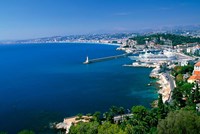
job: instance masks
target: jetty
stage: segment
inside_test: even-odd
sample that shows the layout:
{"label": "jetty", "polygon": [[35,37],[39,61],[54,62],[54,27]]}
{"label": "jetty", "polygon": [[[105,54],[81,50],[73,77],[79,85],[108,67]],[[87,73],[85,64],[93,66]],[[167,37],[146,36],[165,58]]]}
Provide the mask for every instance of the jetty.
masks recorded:
{"label": "jetty", "polygon": [[82,63],[85,64],[89,64],[97,62],[102,62],[103,61],[115,59],[125,57],[129,55],[130,55],[130,53],[126,53],[124,54],[112,56],[102,57],[103,58],[89,59],[88,55],[86,58],[86,61]]}

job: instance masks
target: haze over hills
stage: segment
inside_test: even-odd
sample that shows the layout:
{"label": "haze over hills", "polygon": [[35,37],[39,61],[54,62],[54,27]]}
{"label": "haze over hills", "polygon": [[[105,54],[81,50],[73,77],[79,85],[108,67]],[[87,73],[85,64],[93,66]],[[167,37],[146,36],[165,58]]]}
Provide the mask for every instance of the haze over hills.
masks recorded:
{"label": "haze over hills", "polygon": [[74,35],[58,36],[46,37],[31,39],[20,40],[16,40],[12,41],[13,40],[2,41],[0,42],[1,44],[24,43],[56,43],[75,42],[84,42],[103,43],[114,43],[113,41],[117,40],[121,40],[125,39],[139,35],[153,34],[158,33],[166,33],[182,35],[186,36],[190,36],[199,37],[200,35],[200,25],[183,25],[185,26],[179,25],[181,26],[167,26],[159,28],[154,28],[144,29],[132,31],[111,32],[103,33],[98,33],[78,35]]}

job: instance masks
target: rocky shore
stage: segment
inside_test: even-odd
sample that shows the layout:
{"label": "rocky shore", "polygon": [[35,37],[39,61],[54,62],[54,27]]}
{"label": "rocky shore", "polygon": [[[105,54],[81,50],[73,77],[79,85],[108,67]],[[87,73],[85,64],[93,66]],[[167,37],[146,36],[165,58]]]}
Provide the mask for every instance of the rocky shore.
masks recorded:
{"label": "rocky shore", "polygon": [[158,79],[157,83],[161,86],[159,86],[160,88],[158,92],[160,94],[162,94],[163,102],[165,102],[169,100],[172,89],[171,88],[169,78],[168,78],[166,73],[164,73],[160,72],[160,66],[158,65],[157,64],[156,68],[154,68],[150,74],[151,79],[152,78],[156,78]]}
{"label": "rocky shore", "polygon": [[165,73],[161,73],[159,77],[159,79],[157,83],[160,85],[160,90],[158,92],[159,94],[163,94],[162,95],[163,102],[167,102],[165,101],[169,100],[170,96],[172,90],[170,86],[170,82],[169,82],[167,77],[166,77]]}

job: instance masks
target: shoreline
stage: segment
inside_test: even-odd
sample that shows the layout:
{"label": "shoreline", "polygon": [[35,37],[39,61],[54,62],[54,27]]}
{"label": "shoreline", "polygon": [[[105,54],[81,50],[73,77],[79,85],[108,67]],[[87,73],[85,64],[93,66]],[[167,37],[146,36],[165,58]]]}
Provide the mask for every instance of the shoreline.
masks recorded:
{"label": "shoreline", "polygon": [[156,82],[160,85],[160,90],[159,88],[158,93],[162,95],[162,99],[164,103],[169,100],[170,96],[172,90],[170,86],[170,83],[167,79],[164,73],[160,73],[159,78],[160,79]]}
{"label": "shoreline", "polygon": [[[168,77],[170,77],[169,74],[167,78],[167,73],[160,72],[161,68],[160,70],[160,65],[159,63],[150,65],[151,64],[146,63],[140,64],[137,62],[135,62],[129,65],[125,64],[122,66],[127,67],[132,67],[147,68],[153,68],[150,74],[149,75],[150,78],[157,78],[156,83],[159,84],[159,88],[158,89],[157,94],[161,94],[162,95],[162,99],[165,104],[166,101],[170,101],[170,97],[172,89],[171,88],[170,82]],[[155,88],[157,88],[156,86]]]}
{"label": "shoreline", "polygon": [[172,90],[171,90],[169,81],[167,80],[165,75],[163,74],[165,73],[161,73],[159,72],[160,70],[160,66],[159,64],[155,65],[147,65],[149,64],[141,65],[134,65],[136,64],[126,65],[126,64],[122,66],[127,67],[131,67],[146,68],[154,68],[149,75],[150,78],[155,79],[153,78],[157,79],[156,82],[158,85],[159,83],[159,87],[161,88],[159,88],[155,86],[154,87],[159,90],[155,93],[158,94],[162,94],[163,98],[162,98],[164,103],[165,102],[168,100],[169,100],[170,96]]}
{"label": "shoreline", "polygon": [[155,82],[160,85],[159,86],[157,93],[162,95],[162,99],[164,103],[167,101],[169,101],[172,89],[171,88],[170,81],[169,83],[169,78],[168,78],[166,73],[160,72],[159,73],[160,69],[159,64],[157,67],[153,69],[150,75],[151,78],[155,78],[159,79]]}
{"label": "shoreline", "polygon": [[29,42],[31,43],[0,43],[0,45],[23,45],[27,44],[25,45],[34,44],[88,44],[103,45],[118,46],[122,45],[121,44],[111,43],[104,43],[90,42],[43,42],[45,43],[40,42],[36,43],[38,42],[31,42],[33,43]]}

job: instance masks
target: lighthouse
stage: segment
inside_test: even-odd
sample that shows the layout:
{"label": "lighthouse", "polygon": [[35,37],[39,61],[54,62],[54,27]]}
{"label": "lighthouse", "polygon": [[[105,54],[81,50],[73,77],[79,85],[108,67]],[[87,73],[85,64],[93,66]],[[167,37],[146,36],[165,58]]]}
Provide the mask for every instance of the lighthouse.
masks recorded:
{"label": "lighthouse", "polygon": [[85,64],[89,64],[89,57],[87,55],[86,60],[84,63]]}

